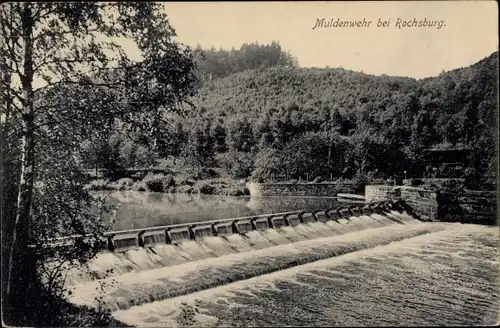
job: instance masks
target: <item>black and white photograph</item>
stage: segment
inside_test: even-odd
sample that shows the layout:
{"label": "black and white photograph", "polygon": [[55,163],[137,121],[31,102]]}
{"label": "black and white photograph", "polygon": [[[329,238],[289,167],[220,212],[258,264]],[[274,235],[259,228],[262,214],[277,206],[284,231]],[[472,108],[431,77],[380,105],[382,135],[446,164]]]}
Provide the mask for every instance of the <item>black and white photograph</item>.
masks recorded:
{"label": "black and white photograph", "polygon": [[236,327],[487,326],[500,324],[500,233],[498,215],[498,115],[499,111],[498,2],[486,0],[454,1],[113,1],[13,1],[0,3],[0,180],[2,327]]}

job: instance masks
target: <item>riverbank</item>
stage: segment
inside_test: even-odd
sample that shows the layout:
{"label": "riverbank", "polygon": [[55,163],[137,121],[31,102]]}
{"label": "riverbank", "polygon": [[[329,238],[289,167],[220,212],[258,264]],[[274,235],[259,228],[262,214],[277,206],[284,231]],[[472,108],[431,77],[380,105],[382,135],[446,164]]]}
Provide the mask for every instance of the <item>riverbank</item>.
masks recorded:
{"label": "riverbank", "polygon": [[142,191],[172,193],[215,195],[234,196],[334,196],[340,192],[364,194],[364,187],[366,183],[383,182],[378,180],[356,179],[349,180],[343,179],[338,179],[334,181],[324,181],[316,179],[309,181],[294,179],[285,181],[260,183],[256,182],[251,182],[249,178],[245,179],[234,179],[227,175],[207,169],[204,173],[197,176],[191,176],[166,170],[165,172],[151,171],[145,174],[130,174],[126,177],[114,178],[102,178],[90,177],[89,182],[86,187],[90,190],[97,191]]}
{"label": "riverbank", "polygon": [[245,181],[236,181],[229,178],[212,178],[195,180],[186,178],[176,178],[170,174],[156,173],[158,174],[147,174],[143,179],[121,178],[117,180],[109,179],[95,179],[90,181],[87,185],[87,189],[95,191],[143,191],[173,193],[197,194],[214,195],[237,196],[246,196],[250,195],[249,189],[245,187]]}

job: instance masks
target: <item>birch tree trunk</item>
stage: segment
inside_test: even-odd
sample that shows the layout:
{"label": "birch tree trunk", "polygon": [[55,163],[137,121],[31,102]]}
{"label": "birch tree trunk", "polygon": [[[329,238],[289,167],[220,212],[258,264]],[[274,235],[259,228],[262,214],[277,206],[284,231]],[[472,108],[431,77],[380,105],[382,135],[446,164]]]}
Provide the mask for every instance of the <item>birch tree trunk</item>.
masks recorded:
{"label": "birch tree trunk", "polygon": [[21,163],[15,220],[12,233],[12,245],[10,250],[9,263],[8,267],[9,271],[7,287],[7,292],[10,303],[19,313],[20,308],[28,308],[34,292],[33,284],[36,280],[36,267],[29,248],[31,223],[30,218],[33,194],[34,176],[34,146],[35,142],[34,137],[33,84],[33,20],[31,7],[30,3],[24,3],[22,17],[23,67],[24,74],[21,78],[22,88],[23,88],[21,154]]}

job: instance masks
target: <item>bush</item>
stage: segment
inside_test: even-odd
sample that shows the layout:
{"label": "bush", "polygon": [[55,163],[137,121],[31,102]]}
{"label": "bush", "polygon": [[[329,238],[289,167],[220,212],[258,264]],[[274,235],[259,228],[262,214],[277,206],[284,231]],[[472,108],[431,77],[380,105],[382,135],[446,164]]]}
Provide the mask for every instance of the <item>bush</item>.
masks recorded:
{"label": "bush", "polygon": [[203,167],[202,172],[203,177],[212,178],[216,178],[220,176],[218,172],[211,168],[204,168]]}
{"label": "bush", "polygon": [[122,178],[117,181],[109,184],[109,186],[111,189],[118,190],[128,190],[132,189],[134,182],[131,178]]}
{"label": "bush", "polygon": [[254,167],[254,155],[250,153],[240,152],[235,151],[231,151],[219,156],[218,160],[221,166],[224,167],[233,178],[246,178],[250,176]]}
{"label": "bush", "polygon": [[439,204],[437,214],[440,220],[447,222],[459,222],[464,216],[464,211],[461,205],[459,200],[459,196],[463,188],[462,184],[456,180],[448,180],[444,181],[441,187],[437,192],[437,200]]}
{"label": "bush", "polygon": [[244,195],[242,190],[241,190],[237,188],[232,188],[228,190],[227,193],[228,196],[233,196],[235,197],[242,196]]}
{"label": "bush", "polygon": [[195,181],[191,179],[186,178],[182,180],[181,180],[179,184],[179,185],[186,186],[194,186],[196,182]]}
{"label": "bush", "polygon": [[164,187],[167,187],[164,189],[167,189],[169,187],[175,187],[176,185],[175,179],[174,178],[172,174],[168,174],[165,178],[164,183],[165,183]]}
{"label": "bush", "polygon": [[111,190],[113,189],[109,180],[105,179],[100,179],[96,180],[93,180],[85,187],[89,190],[101,191],[102,190]]}
{"label": "bush", "polygon": [[194,186],[188,185],[182,185],[177,191],[180,193],[185,193],[190,194],[194,192],[196,189],[192,187]]}
{"label": "bush", "polygon": [[353,179],[353,184],[354,190],[356,193],[360,192],[364,192],[366,184],[367,184],[368,180],[366,176],[361,174],[357,174]]}
{"label": "bush", "polygon": [[202,184],[199,189],[201,194],[208,194],[210,195],[215,194],[216,188],[215,186],[208,184]]}
{"label": "bush", "polygon": [[160,173],[156,174],[149,173],[142,181],[143,181],[148,191],[156,192],[160,192],[169,191],[175,188],[175,181],[171,173],[166,176]]}
{"label": "bush", "polygon": [[131,178],[123,178],[117,181],[118,186],[119,185],[127,187],[133,187],[131,186],[135,183],[134,182]]}
{"label": "bush", "polygon": [[35,288],[39,290],[37,300],[34,307],[31,309],[31,314],[29,326],[62,327],[132,327],[113,318],[110,312],[106,310],[90,308],[85,306],[78,306],[70,303],[64,297],[56,296],[50,291],[41,286],[34,286],[30,288]]}
{"label": "bush", "polygon": [[369,181],[368,180],[368,184],[375,185],[383,185],[387,184],[387,180],[385,179],[379,178],[375,178],[373,179]]}
{"label": "bush", "polygon": [[147,191],[147,188],[144,182],[142,181],[137,181],[133,184],[132,189],[132,190],[139,191]]}

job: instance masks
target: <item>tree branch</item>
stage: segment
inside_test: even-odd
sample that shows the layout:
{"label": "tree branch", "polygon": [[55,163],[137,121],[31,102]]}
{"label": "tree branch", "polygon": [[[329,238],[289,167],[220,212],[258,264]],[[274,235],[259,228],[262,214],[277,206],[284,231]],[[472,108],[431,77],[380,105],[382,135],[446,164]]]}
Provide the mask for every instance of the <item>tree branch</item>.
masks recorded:
{"label": "tree branch", "polygon": [[9,58],[14,64],[14,68],[15,72],[19,75],[20,79],[24,79],[24,74],[22,74],[18,63],[18,59],[16,53],[15,46],[22,47],[18,42],[20,36],[13,37],[12,28],[8,31],[7,29],[8,27],[6,23],[9,20],[4,16],[1,23],[2,29],[2,33],[5,37],[5,44],[7,52],[5,55],[9,57]]}
{"label": "tree branch", "polygon": [[[33,39],[36,43],[37,40],[42,38],[45,37],[51,33],[54,33],[54,31],[49,29],[50,30],[46,30],[34,37]],[[57,32],[59,38],[65,35],[72,35],[76,32],[68,30],[70,31],[61,31]],[[97,28],[93,28],[95,29],[90,29],[87,31],[84,32],[87,34],[88,34],[96,32],[100,32],[101,31]]]}
{"label": "tree branch", "polygon": [[[94,86],[107,87],[111,88],[117,86],[123,85],[123,82],[104,83],[104,82],[99,83],[97,82],[86,82],[67,80],[62,80],[50,83],[46,85],[35,90],[34,89],[34,94],[38,92],[46,90],[48,88],[60,85],[68,84],[84,86]],[[48,107],[54,107],[52,106],[45,106]]]}
{"label": "tree branch", "polygon": [[[48,60],[44,61],[39,64],[35,66],[34,70],[36,71],[41,67],[45,65],[53,64],[70,63],[86,63],[90,62],[99,61],[95,59],[86,59],[82,58],[80,59],[74,58],[76,59],[58,59]],[[48,57],[47,55],[46,59]]]}

